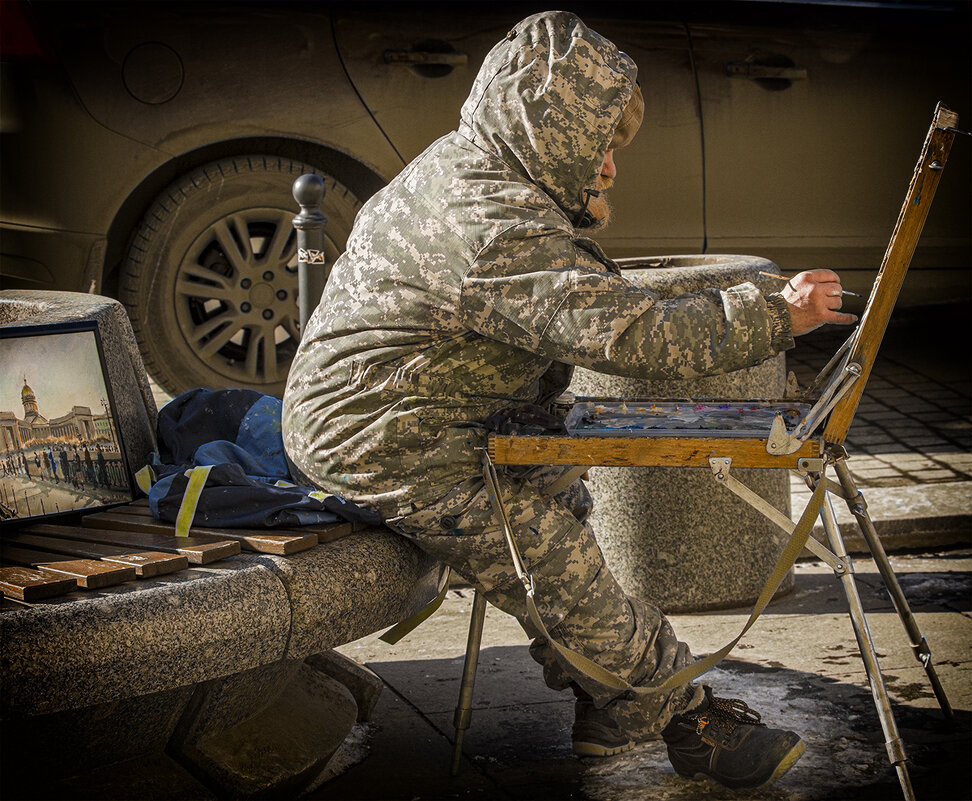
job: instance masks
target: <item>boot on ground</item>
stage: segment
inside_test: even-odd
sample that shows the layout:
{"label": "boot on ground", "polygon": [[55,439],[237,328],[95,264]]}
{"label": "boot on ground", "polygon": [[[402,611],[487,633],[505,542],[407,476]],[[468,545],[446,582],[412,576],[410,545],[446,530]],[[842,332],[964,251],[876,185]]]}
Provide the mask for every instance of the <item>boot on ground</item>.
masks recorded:
{"label": "boot on ground", "polygon": [[756,789],[770,784],[784,774],[803,754],[805,746],[799,735],[790,731],[769,728],[761,722],[761,716],[741,700],[716,698],[706,685],[702,703],[691,709],[675,715],[662,732],[671,763],[678,774],[685,778],[706,777],[732,790]]}

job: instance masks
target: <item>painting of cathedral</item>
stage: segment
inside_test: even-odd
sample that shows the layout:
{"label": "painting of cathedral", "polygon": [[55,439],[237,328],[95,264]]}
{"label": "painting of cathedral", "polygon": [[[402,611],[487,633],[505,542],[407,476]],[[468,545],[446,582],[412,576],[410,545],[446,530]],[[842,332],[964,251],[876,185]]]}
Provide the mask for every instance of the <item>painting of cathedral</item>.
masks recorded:
{"label": "painting of cathedral", "polygon": [[94,509],[132,500],[132,487],[116,420],[113,401],[106,383],[97,334],[92,327],[52,326],[39,330],[32,328],[5,328],[0,331],[0,474],[0,521],[32,519],[82,510]]}

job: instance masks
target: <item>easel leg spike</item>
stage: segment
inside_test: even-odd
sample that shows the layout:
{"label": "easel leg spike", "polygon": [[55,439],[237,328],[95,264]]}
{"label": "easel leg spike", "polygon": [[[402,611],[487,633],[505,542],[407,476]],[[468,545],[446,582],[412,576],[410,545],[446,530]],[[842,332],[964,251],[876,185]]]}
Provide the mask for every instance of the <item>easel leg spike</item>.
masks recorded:
{"label": "easel leg spike", "polygon": [[[897,729],[888,693],[884,681],[860,596],[856,585],[851,561],[846,556],[846,549],[836,519],[829,493],[819,514],[832,551],[839,555],[846,568],[838,577],[841,582],[848,602],[851,621],[865,668],[875,705],[885,738],[889,758],[896,770],[904,798],[908,801],[914,801],[915,797],[907,768],[905,751]],[[815,480],[823,480],[823,475],[817,475]]]}
{"label": "easel leg spike", "polygon": [[484,625],[484,621],[487,602],[484,595],[476,589],[470,616],[470,622],[458,703],[454,717],[455,736],[450,776],[458,775],[462,752],[462,742],[464,731],[469,728],[471,717],[472,698]]}

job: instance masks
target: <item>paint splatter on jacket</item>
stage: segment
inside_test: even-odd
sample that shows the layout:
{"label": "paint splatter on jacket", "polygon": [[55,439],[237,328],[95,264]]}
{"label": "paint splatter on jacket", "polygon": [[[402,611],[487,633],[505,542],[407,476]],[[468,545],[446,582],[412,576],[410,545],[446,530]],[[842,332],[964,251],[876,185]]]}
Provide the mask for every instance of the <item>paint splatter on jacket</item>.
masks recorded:
{"label": "paint splatter on jacket", "polygon": [[363,207],[294,360],[284,398],[283,428],[286,451],[296,472],[324,489],[377,508],[386,518],[410,512],[479,472],[485,419],[497,410],[520,403],[543,403],[567,386],[571,364],[618,375],[649,378],[685,378],[748,367],[792,345],[788,312],[780,295],[763,296],[751,283],[664,300],[628,282],[596,244],[575,227],[584,210],[583,189],[592,187],[611,137],[633,89],[637,68],[630,58],[570,13],[554,12],[526,18],[490,51],[462,108],[458,129],[433,143]]}

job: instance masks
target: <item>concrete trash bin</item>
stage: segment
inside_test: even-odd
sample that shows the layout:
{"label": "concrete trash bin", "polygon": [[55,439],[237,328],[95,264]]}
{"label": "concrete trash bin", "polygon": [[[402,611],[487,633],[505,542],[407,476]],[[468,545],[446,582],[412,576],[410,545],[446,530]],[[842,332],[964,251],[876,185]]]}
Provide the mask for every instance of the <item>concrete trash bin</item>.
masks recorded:
{"label": "concrete trash bin", "polygon": [[[592,523],[608,564],[625,590],[669,612],[697,611],[753,604],[788,538],[783,532],[717,482],[708,470],[689,468],[598,468],[591,469],[589,485],[595,500]],[[785,357],[782,353],[757,366],[722,375],[688,380],[648,381],[618,377],[581,369],[576,370],[570,389],[575,395],[608,397],[756,399],[783,396],[786,380]],[[765,292],[778,290],[781,281],[760,276],[759,271],[780,272],[772,261],[750,256],[702,255],[619,260],[627,278],[668,298],[707,287],[726,288],[750,281]],[[789,480],[787,470],[737,469],[732,474],[786,514],[790,513]],[[792,569],[780,586],[779,594],[793,590]]]}

